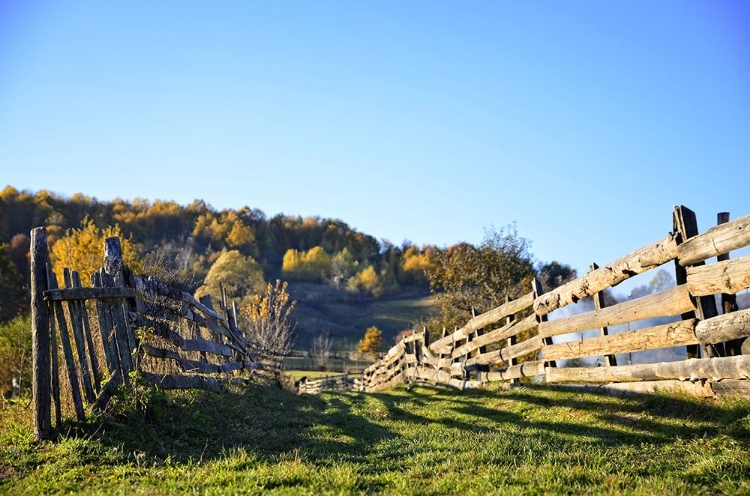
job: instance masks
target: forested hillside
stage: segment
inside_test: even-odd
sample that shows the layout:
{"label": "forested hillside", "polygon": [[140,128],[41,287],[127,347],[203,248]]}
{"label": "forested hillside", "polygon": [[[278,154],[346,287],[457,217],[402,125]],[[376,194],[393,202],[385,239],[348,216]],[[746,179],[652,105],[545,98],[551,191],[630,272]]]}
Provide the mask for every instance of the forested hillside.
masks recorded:
{"label": "forested hillside", "polygon": [[447,248],[416,246],[405,240],[400,246],[358,231],[341,220],[279,214],[269,217],[258,208],[216,209],[199,199],[185,206],[170,201],[141,199],[104,201],[78,193],[68,198],[48,191],[20,191],[8,185],[0,194],[0,322],[28,310],[28,268],[29,230],[40,225],[47,228],[54,271],[68,265],[82,271],[82,276],[100,265],[102,238],[114,235],[122,236],[125,260],[137,270],[175,281],[192,293],[216,295],[220,281],[232,299],[246,301],[263,290],[265,283],[280,279],[288,282],[289,293],[297,301],[297,347],[305,349],[319,333],[327,332],[342,343],[354,343],[369,325],[381,326],[387,345],[400,331],[426,321],[435,329],[460,325],[477,312],[484,312],[528,289],[531,277],[540,277],[545,287],[552,287],[576,276],[570,267],[554,262],[539,265],[528,251],[529,242],[517,234],[514,226],[488,233],[479,247],[463,242]]}
{"label": "forested hillside", "polygon": [[[310,326],[320,324],[352,330],[350,325],[337,326],[335,311],[321,322],[305,321],[304,315],[315,315],[316,303],[337,304],[342,315],[351,315],[354,310],[345,306],[355,306],[374,298],[426,296],[429,292],[425,270],[436,247],[415,247],[406,241],[400,247],[360,232],[338,219],[277,215],[269,218],[262,210],[245,207],[218,211],[199,199],[185,206],[169,201],[143,199],[104,201],[78,193],[69,198],[44,190],[36,192],[20,191],[8,185],[0,194],[0,270],[3,274],[1,319],[7,320],[27,306],[29,232],[35,226],[45,226],[50,236],[52,259],[64,257],[71,249],[53,248],[66,234],[77,231],[80,239],[93,239],[106,228],[116,226],[141,258],[172,266],[189,290],[196,291],[202,284],[211,282],[210,272],[220,258],[223,262],[215,268],[216,277],[255,271],[261,281],[288,280],[292,294],[300,294],[310,308],[298,307],[301,320],[298,327],[303,341],[318,330]],[[311,300],[310,291],[295,290],[295,283],[318,286]]]}

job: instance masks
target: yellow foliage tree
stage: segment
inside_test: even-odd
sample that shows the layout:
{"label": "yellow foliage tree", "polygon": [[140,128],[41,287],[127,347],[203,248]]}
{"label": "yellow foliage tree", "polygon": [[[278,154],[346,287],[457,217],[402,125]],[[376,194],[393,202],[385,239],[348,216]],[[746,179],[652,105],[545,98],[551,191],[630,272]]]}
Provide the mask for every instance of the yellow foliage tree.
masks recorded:
{"label": "yellow foliage tree", "polygon": [[215,304],[221,301],[221,289],[222,285],[228,298],[242,300],[263,291],[266,285],[260,265],[251,257],[245,257],[238,250],[223,251],[210,268],[202,286],[195,292],[195,297],[199,298],[205,295],[210,295]]}
{"label": "yellow foliage tree", "polygon": [[238,219],[233,225],[226,238],[227,244],[231,247],[240,250],[248,250],[255,241],[255,236],[251,227],[246,225],[243,221]]}
{"label": "yellow foliage tree", "polygon": [[429,271],[434,269],[434,255],[429,248],[420,251],[416,246],[411,246],[404,251],[400,263],[399,278],[400,282],[407,284],[428,284],[429,281],[427,275]]}
{"label": "yellow foliage tree", "polygon": [[374,325],[366,329],[364,337],[359,341],[358,352],[362,354],[371,354],[373,358],[377,358],[383,340],[382,331]]}
{"label": "yellow foliage tree", "polygon": [[363,293],[372,295],[380,293],[381,283],[377,272],[373,266],[369,266],[350,278],[347,284],[347,288],[351,291],[359,291]]}
{"label": "yellow foliage tree", "polygon": [[316,280],[322,280],[330,272],[331,262],[331,258],[322,247],[316,246],[307,252],[304,257],[305,271],[308,278]]}
{"label": "yellow foliage tree", "polygon": [[283,258],[282,265],[282,272],[286,278],[301,280],[310,280],[319,281],[325,278],[331,272],[331,258],[322,247],[317,246],[306,252],[302,252],[292,249],[287,250]]}
{"label": "yellow foliage tree", "polygon": [[131,237],[124,237],[118,225],[110,226],[100,230],[91,219],[86,218],[82,222],[81,228],[73,229],[66,235],[55,242],[51,249],[51,259],[53,266],[53,270],[57,277],[60,285],[62,285],[64,268],[78,271],[84,285],[90,285],[90,277],[104,265],[104,240],[111,237],[119,237],[123,256],[123,261],[134,273],[139,273],[142,267],[139,254],[142,250],[140,245],[133,242]]}

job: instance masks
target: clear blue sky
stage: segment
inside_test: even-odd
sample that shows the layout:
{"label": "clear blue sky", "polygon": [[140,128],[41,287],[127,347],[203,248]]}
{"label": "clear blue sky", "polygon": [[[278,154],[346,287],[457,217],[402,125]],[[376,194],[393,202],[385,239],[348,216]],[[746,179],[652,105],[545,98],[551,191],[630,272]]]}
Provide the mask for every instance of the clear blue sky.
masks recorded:
{"label": "clear blue sky", "polygon": [[702,230],[714,224],[717,211],[730,211],[734,217],[750,214],[750,3],[717,1],[373,2],[35,2],[0,0],[0,185],[72,195],[79,191],[102,200],[125,198],[169,199],[186,204],[199,197],[217,208],[258,207],[268,214],[337,217],[363,232],[398,243],[405,239],[443,246],[462,241],[481,242],[484,228],[517,222],[519,233],[532,241],[532,251],[540,261],[560,260],[583,272],[592,260],[604,264],[664,236],[671,228],[672,205],[685,204],[698,212]]}

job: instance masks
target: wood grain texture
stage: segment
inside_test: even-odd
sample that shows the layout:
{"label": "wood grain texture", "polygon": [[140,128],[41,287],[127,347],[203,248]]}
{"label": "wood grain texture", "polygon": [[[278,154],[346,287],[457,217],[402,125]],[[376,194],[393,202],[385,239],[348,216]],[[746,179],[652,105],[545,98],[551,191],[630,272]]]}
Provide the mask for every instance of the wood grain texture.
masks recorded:
{"label": "wood grain texture", "polygon": [[750,309],[738,311],[726,314],[703,321],[698,322],[695,332],[698,339],[702,344],[713,344],[746,337],[750,336]]}
{"label": "wood grain texture", "polygon": [[547,293],[540,295],[534,302],[534,309],[537,315],[546,315],[552,311],[591,296],[596,293],[616,285],[633,276],[648,271],[676,258],[677,254],[677,241],[675,236],[671,234],[661,241],[642,248],[615,261],[610,264],[588,273]]}
{"label": "wood grain texture", "polygon": [[539,323],[539,336],[548,337],[621,324],[634,321],[659,317],[676,316],[695,309],[687,287],[683,285],[661,292],[632,300],[598,310],[561,319]]}
{"label": "wood grain texture", "polygon": [[691,294],[695,296],[706,296],[723,293],[730,294],[735,294],[746,289],[750,288],[750,255],[703,266],[687,267],[687,284]]}
{"label": "wood grain texture", "polygon": [[684,361],[611,367],[597,367],[546,369],[546,382],[550,383],[559,382],[627,382],[662,379],[694,380],[705,379],[713,380],[730,379],[745,379],[750,378],[750,356],[744,356],[707,358],[701,359],[689,359]]}
{"label": "wood grain texture", "polygon": [[608,335],[556,344],[544,347],[543,354],[545,360],[555,360],[617,354],[686,345],[699,343],[694,331],[697,321],[694,319],[663,325],[612,335]]}
{"label": "wood grain texture", "polygon": [[678,263],[682,266],[689,266],[713,257],[728,253],[733,250],[741,248],[750,244],[750,215],[713,227],[702,234],[695,236],[681,244],[678,249]]}

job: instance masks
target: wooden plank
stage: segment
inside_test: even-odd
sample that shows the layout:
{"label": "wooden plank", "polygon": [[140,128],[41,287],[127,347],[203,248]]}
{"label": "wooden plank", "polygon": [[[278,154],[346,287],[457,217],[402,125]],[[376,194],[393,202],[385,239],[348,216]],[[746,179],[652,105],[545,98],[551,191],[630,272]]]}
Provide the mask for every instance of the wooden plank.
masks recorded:
{"label": "wooden plank", "polygon": [[[129,372],[138,369],[138,341],[133,328],[129,325],[126,317],[128,310],[123,300],[115,300],[110,303],[110,309],[113,314],[118,343],[118,347],[124,344],[128,357],[128,361],[122,361],[122,352],[120,355],[124,381],[127,383],[129,379]],[[130,271],[124,266],[121,246],[119,237],[111,237],[104,240],[104,259],[105,271],[109,278],[107,286],[112,287],[125,287],[125,273]]]}
{"label": "wooden plank", "polygon": [[744,338],[750,336],[750,308],[745,310],[729,313],[706,320],[698,322],[696,326],[695,334],[701,344],[711,344]]}
{"label": "wooden plank", "polygon": [[[98,299],[95,302],[98,323],[106,361],[109,374],[111,377],[120,367],[119,362],[119,358],[114,340],[114,326],[111,321],[107,308],[102,300]],[[91,275],[91,282],[93,287],[101,287],[102,283],[101,278],[99,273],[95,273]]]}
{"label": "wooden plank", "polygon": [[[55,428],[59,428],[62,423],[61,402],[59,368],[59,362],[56,327],[54,318],[48,318],[50,331],[50,342],[52,354],[52,367],[51,371],[52,393],[52,398],[54,402],[55,416]],[[48,316],[54,316],[54,310],[52,301],[47,303],[48,312]],[[51,270],[48,264],[46,270]]]}
{"label": "wooden plank", "polygon": [[[506,347],[510,347],[517,344],[517,336],[516,334],[506,337]],[[513,369],[517,364],[517,358],[511,358],[508,362],[508,369]],[[515,320],[515,316],[507,316],[506,319],[506,325],[512,325],[516,319]],[[537,326],[538,322],[536,315],[534,313],[528,317],[533,317],[533,326]],[[536,284],[532,292],[532,296],[534,299],[537,295]],[[510,381],[512,384],[518,382],[517,378],[511,378]],[[510,301],[509,296],[506,296],[506,301]],[[542,363],[542,368],[544,365]]]}
{"label": "wooden plank", "polygon": [[693,296],[707,296],[722,293],[733,295],[750,287],[750,255],[703,266],[687,267],[687,284]]}
{"label": "wooden plank", "polygon": [[[69,336],[65,317],[61,302],[54,302],[53,305],[60,337],[66,369],[71,391],[71,396],[73,401],[77,419],[81,421],[85,420],[85,416],[80,391],[78,377]],[[55,274],[50,270],[48,274],[48,284],[51,289],[56,289],[58,285]]]}
{"label": "wooden plank", "polygon": [[[721,305],[722,313],[725,314],[736,312],[738,309],[736,294],[722,293],[721,298]],[[742,339],[734,339],[724,343],[726,355],[731,356],[742,355]],[[721,212],[717,214],[717,225],[725,224],[729,222],[730,218],[729,212]],[[717,262],[723,262],[730,259],[729,253],[717,255]]]}
{"label": "wooden plank", "polygon": [[687,287],[683,285],[654,294],[635,299],[595,311],[547,322],[539,323],[539,335],[545,338],[565,334],[646,319],[679,315],[695,309]]}
{"label": "wooden plank", "polygon": [[[117,305],[113,299],[109,301],[104,301],[105,311],[111,321],[113,328],[113,341],[117,352],[118,362],[122,378],[125,383],[129,383],[129,373],[135,369],[131,355],[133,351],[130,346],[127,334],[127,324],[122,313],[122,305]],[[99,275],[104,287],[113,287],[115,283],[111,275],[102,268]]]}
{"label": "wooden plank", "polygon": [[516,336],[517,334],[534,328],[537,324],[535,315],[531,315],[520,321],[512,321],[504,326],[486,333],[479,337],[453,350],[451,355],[454,359],[472,352],[480,347],[507,339]]}
{"label": "wooden plank", "polygon": [[144,352],[155,358],[170,359],[177,361],[185,372],[194,372],[210,374],[217,374],[242,369],[244,365],[240,362],[218,365],[202,361],[193,360],[183,357],[176,352],[153,346],[143,343],[141,346]]}
{"label": "wooden plank", "polygon": [[508,316],[514,314],[527,308],[533,304],[533,295],[530,293],[518,299],[509,302],[478,316],[472,318],[463,327],[431,344],[430,349],[435,353],[450,353],[449,347],[453,342],[465,339],[472,333],[479,329],[495,323]]}
{"label": "wooden plank", "polygon": [[[543,292],[543,288],[541,282],[535,277],[532,281],[532,286],[535,302]],[[539,325],[547,323],[549,319],[547,314],[539,315],[535,313],[537,316],[537,321]],[[543,337],[542,342],[543,346],[553,345],[553,340],[549,337]],[[546,362],[548,366],[552,367],[556,367],[557,363],[552,360]],[[539,335],[539,329],[537,329],[537,335]]]}
{"label": "wooden plank", "polygon": [[689,380],[694,381],[701,379],[719,380],[726,379],[750,379],[750,356],[744,355],[732,357],[719,357],[699,359],[689,359],[684,361],[611,367],[598,367],[546,369],[546,379],[547,383],[560,382],[628,382],[648,380],[667,379]]}
{"label": "wooden plank", "polygon": [[[673,232],[678,236],[678,245],[682,243],[691,237],[699,234],[697,228],[697,223],[694,213],[687,208],[674,206],[673,215]],[[677,259],[674,259],[674,266],[676,283],[678,286],[686,284],[687,280],[687,273],[686,268],[681,265]],[[688,345],[686,349],[687,358],[700,358],[700,346]],[[688,320],[696,318],[697,314],[696,310],[692,310],[681,315],[683,320]],[[689,222],[687,226],[684,219],[687,214]]]}
{"label": "wooden plank", "polygon": [[675,235],[671,234],[659,242],[646,246],[611,263],[563,285],[536,298],[534,302],[534,309],[537,315],[546,315],[554,310],[588,297],[609,287],[614,286],[631,277],[657,267],[676,258],[677,254],[677,241]]}
{"label": "wooden plank", "polygon": [[247,354],[247,345],[246,340],[238,338],[236,334],[231,332],[228,328],[223,327],[217,321],[206,318],[194,312],[185,304],[174,300],[175,304],[170,304],[170,302],[165,300],[157,301],[144,301],[140,302],[138,311],[149,317],[161,318],[168,320],[175,320],[178,318],[183,318],[224,336],[233,341]]}
{"label": "wooden plank", "polygon": [[[679,234],[679,241],[678,246],[699,235],[697,222],[697,218],[694,212],[685,206],[676,206],[673,215],[673,222],[674,232]],[[714,317],[718,314],[714,298],[697,297],[695,312],[687,312],[682,315],[683,319],[689,319],[695,316],[699,319],[703,320]],[[684,266],[679,263],[679,260],[675,260],[675,270],[677,285],[687,284],[687,273]],[[700,356],[699,347],[690,345],[687,349],[688,358],[696,358]],[[715,356],[719,354],[714,346],[710,345],[704,347],[704,354],[707,356]],[[721,348],[720,352],[723,356],[723,345],[716,345],[717,348]],[[696,265],[703,265],[705,262],[697,262]]]}
{"label": "wooden plank", "polygon": [[723,379],[746,379],[750,378],[750,356],[725,357],[719,357],[689,360],[678,362],[667,362],[658,364],[657,371],[657,375],[661,378],[671,378],[694,381],[698,379],[709,379],[715,381]]}
{"label": "wooden plank", "polygon": [[695,335],[694,330],[697,320],[693,319],[612,335],[603,336],[545,346],[543,350],[544,358],[552,360],[569,359],[611,354],[610,355],[694,344],[699,342]]}
{"label": "wooden plank", "polygon": [[655,381],[605,384],[597,388],[598,392],[609,394],[623,395],[628,394],[650,394],[662,392],[687,394],[691,396],[702,398],[709,398],[715,396],[711,383],[697,382],[694,383],[690,382],[674,380],[659,380]]}
{"label": "wooden plank", "polygon": [[544,375],[545,371],[545,364],[544,360],[538,360],[534,361],[530,361],[515,365],[510,366],[502,370],[485,372],[482,376],[485,381],[514,381],[520,378]]}
{"label": "wooden plank", "polygon": [[681,266],[689,266],[716,256],[728,253],[733,250],[741,248],[750,244],[750,215],[711,228],[704,233],[686,240],[678,247],[678,261]]}
{"label": "wooden plank", "polygon": [[[50,316],[42,294],[47,288],[47,273],[48,251],[46,230],[42,227],[37,227],[31,231],[30,252],[31,315],[32,333],[32,393],[34,405],[33,417],[34,429],[34,435],[37,440],[43,440],[50,439],[52,434],[51,415],[51,376],[50,353],[51,349],[50,334]],[[51,345],[56,347],[56,342]]]}
{"label": "wooden plank", "polygon": [[[89,355],[88,356],[91,367],[95,390],[99,392],[101,388],[102,372],[99,363],[94,345],[92,333],[88,313],[84,301],[77,301],[76,304],[83,328],[83,333]],[[73,271],[71,274],[73,288],[78,289],[82,287],[80,276],[77,271]]]}
{"label": "wooden plank", "polygon": [[[96,398],[93,387],[89,364],[88,365],[87,354],[83,332],[82,319],[75,301],[67,301],[68,313],[70,317],[71,329],[76,350],[75,356],[77,357],[84,394],[88,403],[93,403]],[[64,268],[63,273],[63,278],[66,288],[72,288],[72,282],[69,268]]]}
{"label": "wooden plank", "polygon": [[733,397],[750,398],[750,380],[721,380],[723,381],[710,383],[710,385],[715,394],[720,397]]}
{"label": "wooden plank", "polygon": [[207,317],[211,317],[226,324],[226,319],[213,309],[197,300],[191,295],[165,283],[152,276],[147,279],[138,276],[134,276],[137,291],[141,296],[145,296],[152,301],[157,300],[159,296],[181,301],[194,307],[204,313]]}
{"label": "wooden plank", "polygon": [[469,360],[466,363],[467,366],[474,365],[491,364],[499,362],[504,362],[508,363],[512,358],[516,358],[542,349],[543,345],[543,338],[536,336],[512,346],[491,352]]}
{"label": "wooden plank", "polygon": [[76,287],[53,290],[48,290],[44,292],[44,298],[51,301],[69,301],[95,299],[116,299],[133,298],[137,295],[135,289],[124,287],[101,288],[91,287]]}
{"label": "wooden plank", "polygon": [[148,318],[136,313],[131,312],[129,315],[132,321],[137,322],[138,327],[151,331],[158,336],[168,340],[184,351],[191,352],[206,352],[227,357],[232,357],[232,350],[228,345],[198,338],[194,339],[185,339],[165,322]]}
{"label": "wooden plank", "polygon": [[[598,311],[602,309],[606,306],[604,298],[604,292],[600,291],[592,296],[595,306],[595,310]],[[611,366],[616,365],[616,356],[613,354],[605,354],[604,357],[604,366]],[[609,335],[609,330],[607,326],[604,326],[599,328],[600,336],[605,336]],[[595,262],[590,265],[590,271],[593,271],[599,268]]]}
{"label": "wooden plank", "polygon": [[549,383],[568,382],[596,382],[600,383],[615,382],[628,382],[660,379],[656,373],[657,364],[639,364],[637,365],[628,365],[608,367],[568,367],[545,370],[545,382]]}
{"label": "wooden plank", "polygon": [[144,372],[141,375],[145,381],[155,385],[162,389],[203,389],[213,391],[219,391],[219,383],[215,378],[202,376],[187,376],[167,374],[155,374]]}

